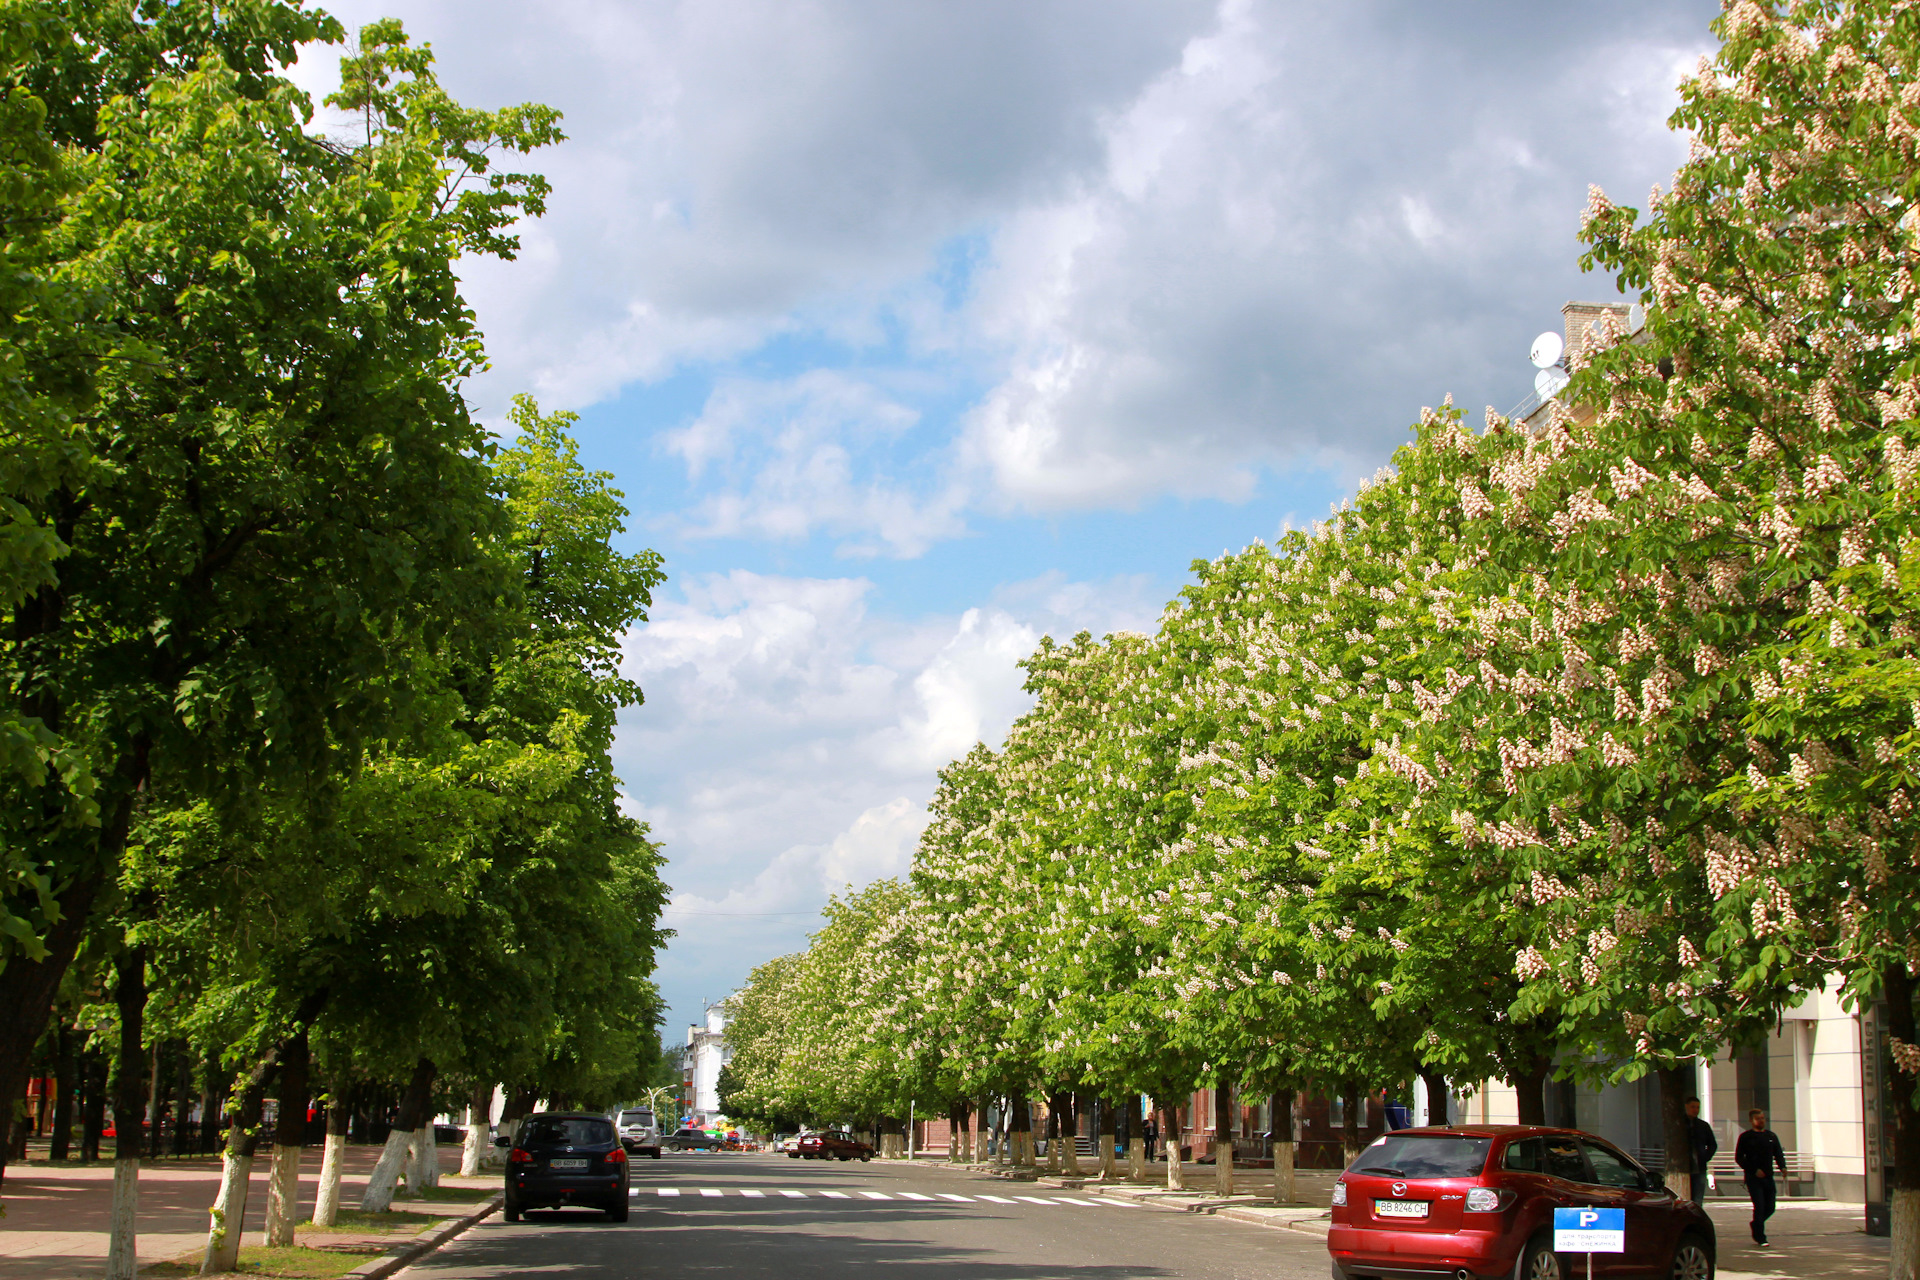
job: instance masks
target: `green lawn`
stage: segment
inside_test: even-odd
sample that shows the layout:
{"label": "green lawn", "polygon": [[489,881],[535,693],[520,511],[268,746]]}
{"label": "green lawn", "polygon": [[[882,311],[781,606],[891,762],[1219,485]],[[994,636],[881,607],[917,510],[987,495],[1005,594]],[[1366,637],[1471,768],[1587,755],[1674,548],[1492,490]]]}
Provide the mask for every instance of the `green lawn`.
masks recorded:
{"label": "green lawn", "polygon": [[445,1219],[438,1216],[397,1210],[380,1213],[344,1208],[338,1209],[336,1223],[331,1227],[317,1227],[309,1222],[299,1224],[298,1230],[305,1232],[352,1232],[417,1230]]}
{"label": "green lawn", "polygon": [[[307,1247],[243,1247],[234,1273],[299,1280],[335,1280],[385,1251],[377,1245],[360,1245],[331,1249],[318,1249]],[[168,1262],[149,1265],[141,1269],[140,1276],[168,1280],[193,1276],[199,1273],[199,1255],[193,1254]]]}
{"label": "green lawn", "polygon": [[427,1188],[417,1197],[407,1196],[403,1193],[395,1195],[396,1204],[402,1200],[414,1200],[420,1202],[449,1203],[468,1203],[477,1204],[493,1194],[496,1188],[481,1188],[440,1186]]}

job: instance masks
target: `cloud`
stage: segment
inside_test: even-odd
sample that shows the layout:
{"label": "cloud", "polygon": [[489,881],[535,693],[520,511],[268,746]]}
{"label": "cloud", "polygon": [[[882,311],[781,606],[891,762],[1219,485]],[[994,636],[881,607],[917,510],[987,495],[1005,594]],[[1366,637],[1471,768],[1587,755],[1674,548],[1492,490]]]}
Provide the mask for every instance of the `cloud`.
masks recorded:
{"label": "cloud", "polygon": [[1331,464],[1352,477],[1371,470],[1400,439],[1420,404],[1495,384],[1494,362],[1519,352],[1510,333],[1549,326],[1566,291],[1608,287],[1577,282],[1572,234],[1589,180],[1620,185],[1632,198],[1680,161],[1685,142],[1664,128],[1679,72],[1708,42],[1704,11],[1631,5],[1554,12],[1483,6],[1482,21],[1440,22],[1398,3],[1310,7],[1234,2],[1104,126],[1103,170],[1060,198],[1009,211],[977,288],[976,327],[1006,344],[1008,370],[971,415],[962,444],[1006,506],[1037,510],[1134,504],[1160,493],[1244,500],[1264,468]]}
{"label": "cloud", "polygon": [[801,542],[818,533],[841,539],[841,554],[916,557],[933,543],[965,533],[966,487],[953,476],[930,475],[918,489],[904,479],[887,478],[875,458],[888,454],[917,423],[921,414],[876,386],[836,370],[818,369],[785,380],[723,378],[694,422],[662,436],[663,448],[685,460],[690,481],[699,482],[713,471],[715,483],[693,508],[665,522],[680,536],[697,539],[741,537],[778,542]]}

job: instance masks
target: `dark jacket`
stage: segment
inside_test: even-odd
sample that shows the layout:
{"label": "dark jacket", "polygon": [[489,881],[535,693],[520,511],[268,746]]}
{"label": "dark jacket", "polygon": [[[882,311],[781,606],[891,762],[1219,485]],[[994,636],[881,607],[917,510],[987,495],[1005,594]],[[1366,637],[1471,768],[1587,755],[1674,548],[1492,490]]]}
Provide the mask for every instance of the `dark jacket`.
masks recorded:
{"label": "dark jacket", "polygon": [[1717,1137],[1709,1123],[1698,1117],[1689,1116],[1687,1122],[1689,1145],[1694,1174],[1704,1173],[1718,1149]]}
{"label": "dark jacket", "polygon": [[1771,1167],[1777,1165],[1782,1176],[1788,1173],[1783,1149],[1777,1134],[1770,1130],[1754,1130],[1750,1128],[1741,1133],[1736,1144],[1734,1159],[1748,1179],[1767,1177]]}

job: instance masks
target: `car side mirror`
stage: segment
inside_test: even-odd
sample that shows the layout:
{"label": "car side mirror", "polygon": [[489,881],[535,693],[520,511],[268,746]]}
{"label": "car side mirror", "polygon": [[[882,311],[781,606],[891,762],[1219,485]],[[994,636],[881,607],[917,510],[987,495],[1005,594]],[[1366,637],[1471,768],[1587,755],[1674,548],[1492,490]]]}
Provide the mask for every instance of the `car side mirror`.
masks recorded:
{"label": "car side mirror", "polygon": [[496,1147],[506,1148],[512,1146],[512,1139],[508,1136],[504,1134],[493,1138],[493,1145]]}

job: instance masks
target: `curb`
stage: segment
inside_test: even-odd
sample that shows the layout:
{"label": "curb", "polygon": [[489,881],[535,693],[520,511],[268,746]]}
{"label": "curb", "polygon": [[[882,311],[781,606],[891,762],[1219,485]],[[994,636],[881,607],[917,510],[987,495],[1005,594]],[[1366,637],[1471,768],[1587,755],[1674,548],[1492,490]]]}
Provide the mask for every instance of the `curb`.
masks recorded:
{"label": "curb", "polygon": [[496,1211],[503,1204],[504,1192],[494,1194],[475,1211],[431,1229],[404,1245],[367,1262],[347,1273],[341,1280],[382,1280],[416,1261]]}
{"label": "curb", "polygon": [[1331,1225],[1330,1218],[1317,1215],[1311,1217],[1297,1216],[1283,1217],[1271,1212],[1242,1206],[1227,1206],[1216,1211],[1215,1216],[1271,1229],[1288,1230],[1323,1237],[1327,1235]]}

